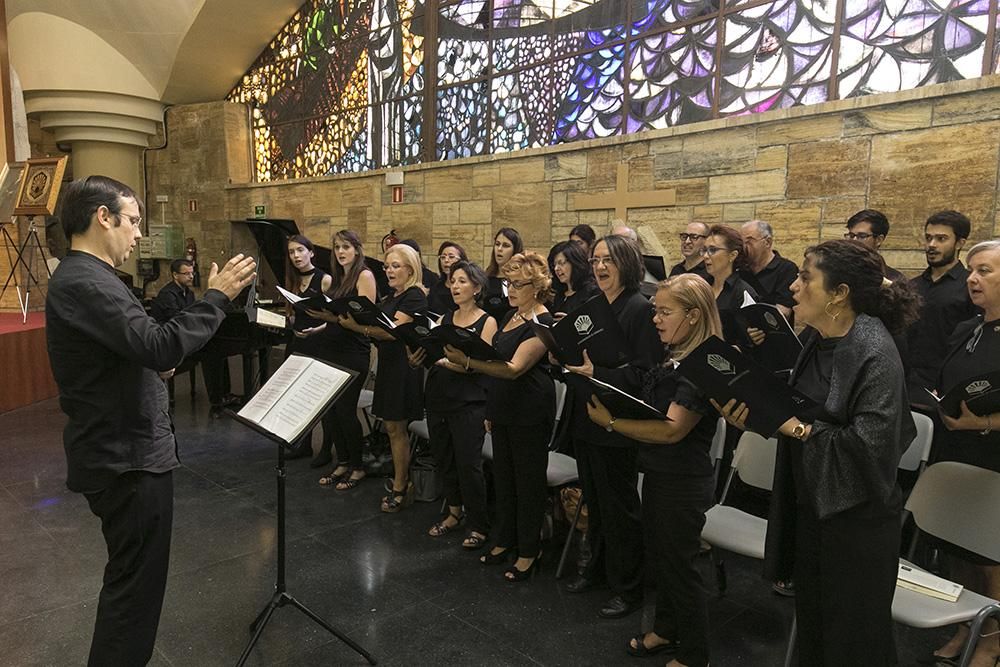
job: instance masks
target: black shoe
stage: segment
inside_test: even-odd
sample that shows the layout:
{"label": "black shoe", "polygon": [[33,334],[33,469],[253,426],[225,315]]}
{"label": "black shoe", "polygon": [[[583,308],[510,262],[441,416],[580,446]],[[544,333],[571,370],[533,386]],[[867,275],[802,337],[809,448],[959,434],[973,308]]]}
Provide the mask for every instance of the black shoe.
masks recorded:
{"label": "black shoe", "polygon": [[587,578],[581,575],[580,575],[566,585],[565,588],[566,592],[574,594],[582,593],[586,591],[598,588],[602,586],[603,582]]}
{"label": "black shoe", "polygon": [[310,463],[310,468],[317,468],[324,467],[332,463],[332,456],[330,451],[322,451],[316,455]]}
{"label": "black shoe", "polygon": [[221,404],[226,407],[231,407],[233,406],[242,405],[243,401],[243,397],[241,396],[231,394],[227,394],[221,399]]}
{"label": "black shoe", "polygon": [[604,607],[599,610],[598,614],[601,618],[614,619],[625,617],[638,610],[642,607],[642,600],[630,600],[620,595],[616,595],[605,603]]}

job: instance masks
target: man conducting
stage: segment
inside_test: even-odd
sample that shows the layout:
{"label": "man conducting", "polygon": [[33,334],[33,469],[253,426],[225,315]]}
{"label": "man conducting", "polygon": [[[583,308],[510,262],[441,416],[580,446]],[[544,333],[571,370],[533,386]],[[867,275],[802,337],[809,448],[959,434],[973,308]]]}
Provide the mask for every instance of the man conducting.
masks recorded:
{"label": "man conducting", "polygon": [[71,248],[51,278],[46,306],[46,335],[52,371],[59,388],[61,408],[69,418],[64,433],[69,489],[84,494],[93,513],[100,518],[109,556],[105,569],[88,665],[145,665],[152,656],[164,594],[169,560],[173,497],[172,470],[178,466],[177,447],[167,409],[167,391],[161,378],[209,340],[224,317],[222,307],[252,281],[256,264],[252,258],[236,255],[221,270],[213,263],[205,296],[163,325],[146,315],[138,299],[116,275],[113,269],[126,261],[140,237],[141,209],[135,193],[126,185],[104,176],[93,176],[70,183],[64,191],[60,218]]}

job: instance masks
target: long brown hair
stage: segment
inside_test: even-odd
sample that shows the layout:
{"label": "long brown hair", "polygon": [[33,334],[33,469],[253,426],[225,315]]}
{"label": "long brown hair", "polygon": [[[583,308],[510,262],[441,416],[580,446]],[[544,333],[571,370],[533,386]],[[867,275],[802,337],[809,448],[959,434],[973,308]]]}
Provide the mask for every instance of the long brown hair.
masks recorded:
{"label": "long brown hair", "polygon": [[[314,253],[314,244],[306,237],[300,234],[289,236],[286,242],[285,263],[286,289],[297,294],[299,293],[299,272],[293,265],[288,254],[288,246],[292,243],[296,243],[303,246],[309,251]],[[313,267],[316,268],[314,262]]]}
{"label": "long brown hair", "polygon": [[[361,275],[366,269],[365,258],[362,243],[356,233],[350,230],[344,229],[334,234],[331,252],[331,269],[332,283],[330,291],[330,296],[337,298],[348,296],[356,289],[357,283]],[[340,265],[336,258],[336,251],[335,247],[338,240],[349,243],[354,249],[356,253],[354,261],[347,269]]]}
{"label": "long brown hair", "polygon": [[511,256],[524,253],[524,245],[520,235],[515,229],[508,227],[504,227],[499,229],[494,238],[493,247],[491,249],[491,258],[486,271],[488,277],[500,277],[501,269],[496,260],[495,247],[496,241],[501,235],[510,241],[513,247],[513,252]]}

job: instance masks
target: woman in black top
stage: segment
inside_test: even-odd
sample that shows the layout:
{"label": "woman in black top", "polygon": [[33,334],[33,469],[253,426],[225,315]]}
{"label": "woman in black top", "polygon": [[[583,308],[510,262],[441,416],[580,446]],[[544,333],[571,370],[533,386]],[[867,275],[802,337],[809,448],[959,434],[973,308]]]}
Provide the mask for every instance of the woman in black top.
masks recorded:
{"label": "woman in black top", "polygon": [[[318,481],[322,486],[332,486],[341,491],[353,489],[366,476],[362,461],[363,433],[357,412],[358,399],[367,377],[370,364],[370,346],[368,340],[360,333],[348,330],[341,326],[338,318],[328,310],[306,311],[309,315],[325,321],[319,338],[331,362],[356,371],[358,375],[344,391],[324,417],[324,437],[322,454],[330,452],[330,444],[326,436],[330,433],[337,448],[337,465],[333,470]],[[334,299],[355,296],[363,296],[376,302],[376,283],[373,273],[366,268],[361,240],[352,230],[340,230],[333,237],[332,287],[327,294]]]}
{"label": "woman in black top", "polygon": [[539,540],[546,498],[547,445],[554,420],[555,400],[554,384],[545,367],[545,346],[535,335],[529,323],[533,318],[544,324],[552,325],[553,319],[543,304],[550,298],[551,280],[544,257],[530,252],[513,256],[504,268],[504,276],[509,281],[509,296],[513,310],[500,324],[492,343],[502,361],[484,361],[472,359],[457,349],[447,346],[446,353],[449,361],[466,369],[479,372],[489,377],[486,410],[486,428],[492,432],[494,475],[497,504],[497,524],[494,531],[493,547],[479,558],[483,564],[505,563],[511,554],[517,555],[516,562],[503,573],[506,581],[521,582],[533,573],[541,553]]}
{"label": "woman in black top", "polygon": [[[640,501],[637,489],[636,441],[619,434],[607,432],[585,418],[587,397],[591,396],[590,385],[584,378],[569,375],[574,397],[572,434],[585,501],[588,506],[588,534],[593,550],[593,556],[584,573],[566,587],[569,592],[582,592],[606,580],[614,595],[598,612],[602,618],[615,618],[624,616],[639,608],[642,598],[642,550]],[[623,330],[630,359],[628,363],[617,368],[595,366],[586,350],[582,367],[567,367],[577,375],[591,376],[614,385],[634,395],[640,392],[644,372],[657,365],[663,360],[663,347],[652,321],[652,305],[638,290],[645,271],[637,242],[621,236],[609,235],[597,242],[590,260],[597,285],[607,299]]]}
{"label": "woman in black top", "polygon": [[460,261],[468,261],[465,251],[459,244],[450,241],[446,241],[439,246],[438,255],[439,279],[431,285],[427,297],[429,311],[439,316],[449,313],[455,309],[455,304],[453,300],[449,283],[449,273],[451,266]]}
{"label": "woman in black top", "polygon": [[[286,288],[298,296],[307,297],[325,293],[333,282],[331,276],[313,265],[314,245],[309,239],[301,235],[289,236],[286,246]],[[305,314],[294,312],[289,305],[287,313],[292,326],[292,331],[286,342],[286,357],[294,353],[330,361],[328,351],[315,334],[322,331],[323,322]],[[300,438],[286,458],[292,459],[305,457],[312,454],[312,430]],[[323,450],[333,436],[324,426],[323,444],[320,452],[314,460],[316,468],[329,462],[329,448],[324,462]]]}
{"label": "woman in black top", "polygon": [[[972,378],[1000,370],[1000,239],[978,243],[968,252],[966,262],[970,271],[967,282],[971,302],[985,313],[957,326],[951,338],[951,349],[942,367],[937,388],[939,397],[957,386],[963,386]],[[956,417],[941,415],[945,429],[935,431],[934,461],[957,461],[1000,472],[1000,412],[975,415],[963,401]],[[945,545],[950,578],[976,592],[997,600],[1000,595],[1000,565],[950,545]],[[957,659],[968,636],[968,627],[961,623],[951,640],[935,652],[935,657]],[[992,665],[997,653],[997,642],[983,638],[978,643],[971,665]]]}
{"label": "woman in black top", "polygon": [[[422,370],[411,368],[408,363],[404,344],[379,327],[361,325],[348,315],[341,319],[341,326],[352,331],[362,333],[378,345],[378,362],[372,412],[383,419],[389,437],[394,469],[393,488],[381,501],[382,512],[395,513],[412,503],[414,495],[413,485],[408,478],[410,455],[407,422],[423,418]],[[384,262],[389,285],[392,291],[379,305],[383,313],[397,324],[407,323],[426,310],[426,299],[421,287],[421,261],[415,250],[405,244],[397,244],[387,251]]]}
{"label": "woman in black top", "polygon": [[[462,511],[464,505],[469,531],[462,545],[467,549],[477,549],[485,544],[489,529],[482,464],[486,392],[485,378],[442,358],[429,370],[425,387],[425,402],[430,443],[447,502],[448,514],[428,530],[431,536],[440,537],[457,528],[463,519]],[[478,334],[486,342],[492,341],[497,329],[496,321],[477,305],[486,284],[485,272],[475,264],[460,261],[450,266],[450,289],[458,310],[450,311],[439,320],[439,324],[452,325],[465,328]],[[419,367],[426,358],[425,350],[419,348],[408,353],[410,366]]]}
{"label": "woman in black top", "polygon": [[[781,426],[765,556],[766,575],[776,581],[794,573],[800,665],[896,665],[891,607],[897,575],[900,535],[901,492],[896,482],[898,460],[917,432],[908,407],[903,368],[890,332],[900,331],[916,317],[918,299],[908,284],[885,281],[879,253],[855,241],[830,240],[807,250],[798,279],[792,284],[796,320],[810,326],[816,332],[805,343],[789,383],[818,404],[815,410],[791,417]],[[743,430],[749,409],[731,400],[720,409],[728,422]]]}
{"label": "woman in black top", "polygon": [[551,274],[556,278],[553,284],[555,294],[552,307],[553,317],[557,320],[580,306],[599,292],[597,288],[584,246],[574,241],[564,241],[554,245],[549,253],[548,263]]}
{"label": "woman in black top", "polygon": [[592,421],[600,427],[638,441],[638,465],[645,474],[642,491],[642,523],[646,561],[654,575],[657,594],[653,631],[634,636],[626,647],[630,654],[641,657],[665,651],[676,651],[675,661],[667,664],[702,667],[708,664],[707,607],[700,571],[694,564],[700,549],[700,538],[707,510],[713,505],[714,471],[709,452],[716,425],[716,411],[692,384],[677,373],[674,365],[710,336],[721,336],[721,326],[711,287],[696,274],[680,274],[661,283],[655,296],[653,320],[662,343],[668,347],[664,362],[646,373],[640,398],[667,415],[671,421],[618,419],[594,396],[587,408]]}
{"label": "woman in black top", "polygon": [[745,294],[749,294],[755,301],[759,298],[757,292],[739,276],[739,271],[747,270],[749,265],[742,236],[736,229],[723,225],[713,225],[710,229],[710,234],[701,251],[705,267],[712,279],[712,284],[723,327],[723,338],[726,342],[745,349],[750,343],[746,328],[739,325],[736,317],[743,304]]}
{"label": "woman in black top", "polygon": [[486,271],[488,282],[483,304],[483,309],[499,321],[512,309],[507,293],[507,283],[504,273],[504,268],[514,255],[524,253],[523,243],[519,234],[515,229],[506,227],[500,229],[495,236],[491,259]]}
{"label": "woman in black top", "polygon": [[567,239],[579,243],[584,251],[585,255],[589,255],[596,241],[596,234],[594,230],[590,225],[584,224],[578,224],[572,228]]}

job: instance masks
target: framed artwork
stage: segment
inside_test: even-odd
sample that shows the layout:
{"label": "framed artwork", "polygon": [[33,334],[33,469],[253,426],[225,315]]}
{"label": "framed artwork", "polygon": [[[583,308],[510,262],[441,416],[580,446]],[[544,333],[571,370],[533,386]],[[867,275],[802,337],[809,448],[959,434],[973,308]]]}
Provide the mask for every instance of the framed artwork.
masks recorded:
{"label": "framed artwork", "polygon": [[54,215],[57,201],[67,160],[66,156],[59,157],[31,159],[27,160],[22,175],[15,202],[14,215],[32,216],[37,215]]}

